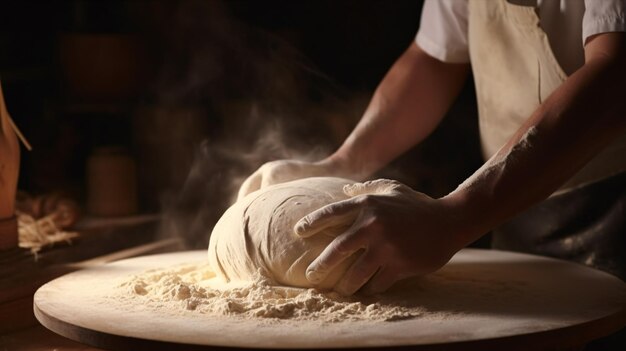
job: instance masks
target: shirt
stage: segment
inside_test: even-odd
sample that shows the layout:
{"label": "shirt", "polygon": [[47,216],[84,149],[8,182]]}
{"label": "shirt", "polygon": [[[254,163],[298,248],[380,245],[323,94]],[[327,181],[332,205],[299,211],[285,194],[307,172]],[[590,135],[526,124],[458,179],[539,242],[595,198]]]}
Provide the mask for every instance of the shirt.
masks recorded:
{"label": "shirt", "polygon": [[[542,28],[546,34],[555,57],[566,73],[570,74],[583,65],[584,61],[584,46],[588,38],[596,34],[611,32],[626,32],[626,0],[507,0],[518,5],[535,6]],[[468,12],[467,0],[426,0],[422,10],[420,26],[415,41],[426,53],[444,62],[455,63],[469,63],[468,34]]]}

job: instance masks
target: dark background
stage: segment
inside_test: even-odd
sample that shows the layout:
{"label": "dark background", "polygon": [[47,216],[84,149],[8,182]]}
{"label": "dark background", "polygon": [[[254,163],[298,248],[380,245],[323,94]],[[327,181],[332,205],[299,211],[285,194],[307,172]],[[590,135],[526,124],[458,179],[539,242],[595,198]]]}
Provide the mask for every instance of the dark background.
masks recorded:
{"label": "dark background", "polygon": [[[84,206],[88,200],[86,162],[95,151],[106,146],[122,147],[136,164],[140,213],[163,213],[163,235],[183,235],[191,248],[206,246],[210,229],[229,203],[242,180],[263,162],[284,157],[319,159],[338,146],[359,119],[379,81],[398,56],[410,45],[418,29],[422,1],[385,1],[74,1],[15,1],[4,4],[0,16],[0,77],[10,114],[33,145],[33,152],[23,152],[19,188],[31,194],[63,192]],[[470,80],[440,128],[427,141],[393,163],[378,176],[394,177],[434,197],[446,194],[480,165],[473,86]]]}
{"label": "dark background", "polygon": [[[355,0],[265,1],[155,0],[135,1],[105,0],[42,1],[23,0],[3,2],[0,14],[0,76],[8,111],[35,148],[32,152],[22,151],[19,188],[32,195],[61,193],[79,202],[84,217],[90,217],[87,163],[101,148],[114,146],[134,161],[139,210],[125,215],[160,213],[160,236],[181,236],[189,248],[206,248],[213,225],[230,203],[242,180],[265,161],[283,158],[319,159],[340,145],[361,116],[375,88],[395,59],[410,45],[418,29],[422,0]],[[375,176],[393,177],[433,197],[445,195],[481,165],[473,84],[471,78],[435,134]],[[474,246],[489,246],[487,236]]]}

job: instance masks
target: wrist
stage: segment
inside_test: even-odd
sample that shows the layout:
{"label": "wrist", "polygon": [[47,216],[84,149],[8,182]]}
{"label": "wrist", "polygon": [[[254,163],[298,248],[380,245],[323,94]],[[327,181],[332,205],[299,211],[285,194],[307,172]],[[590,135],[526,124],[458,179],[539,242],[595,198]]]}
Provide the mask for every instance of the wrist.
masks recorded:
{"label": "wrist", "polygon": [[321,166],[334,176],[360,181],[365,179],[369,175],[365,169],[353,158],[335,151],[335,153],[316,163]]}
{"label": "wrist", "polygon": [[446,218],[449,222],[451,226],[452,239],[456,247],[460,249],[470,244],[478,239],[492,229],[492,226],[488,215],[489,211],[479,200],[473,199],[465,193],[456,191],[437,200],[445,208]]}

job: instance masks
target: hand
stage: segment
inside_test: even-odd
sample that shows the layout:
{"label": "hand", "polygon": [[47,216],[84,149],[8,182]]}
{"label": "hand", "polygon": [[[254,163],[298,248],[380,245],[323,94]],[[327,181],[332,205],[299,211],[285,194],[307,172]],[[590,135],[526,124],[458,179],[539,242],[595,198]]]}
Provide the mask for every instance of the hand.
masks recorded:
{"label": "hand", "polygon": [[296,223],[294,230],[300,237],[308,237],[328,228],[349,224],[344,221],[356,218],[348,230],[337,236],[309,266],[306,273],[306,278],[314,284],[323,281],[328,274],[343,261],[359,251],[363,252],[333,289],[341,294],[350,295],[360,289],[365,294],[373,294],[385,291],[397,281],[412,276],[427,274],[440,268],[463,246],[458,239],[454,239],[456,225],[449,206],[440,200],[436,200],[416,191],[396,181],[382,179],[344,186],[344,192],[351,198],[330,204],[309,214]]}
{"label": "hand", "polygon": [[307,162],[295,160],[279,160],[266,163],[246,179],[240,188],[238,195],[238,200],[252,192],[271,185],[290,181],[302,178],[320,176],[329,176],[338,175],[338,169],[333,163],[325,161],[315,162]]}

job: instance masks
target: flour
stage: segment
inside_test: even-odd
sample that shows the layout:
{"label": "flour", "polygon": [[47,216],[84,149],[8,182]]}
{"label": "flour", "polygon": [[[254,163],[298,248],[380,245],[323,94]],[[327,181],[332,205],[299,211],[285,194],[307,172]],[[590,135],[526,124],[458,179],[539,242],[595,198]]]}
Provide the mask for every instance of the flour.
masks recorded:
{"label": "flour", "polygon": [[110,305],[123,306],[123,310],[148,310],[163,317],[184,315],[203,316],[210,318],[235,318],[256,323],[272,323],[279,320],[314,321],[325,323],[358,322],[385,322],[415,319],[431,319],[435,321],[457,318],[467,313],[473,313],[477,310],[523,312],[528,306],[520,307],[521,311],[511,310],[510,301],[536,298],[529,293],[530,286],[521,281],[512,280],[509,275],[492,269],[469,265],[448,265],[441,270],[424,277],[410,279],[397,283],[393,288],[381,295],[344,297],[332,292],[326,293],[310,288],[300,288],[277,286],[259,274],[249,282],[225,283],[216,277],[210,266],[204,262],[183,264],[148,270],[138,274],[121,278],[118,282],[111,282],[114,288],[107,293]]}
{"label": "flour", "polygon": [[119,285],[118,293],[116,299],[143,305],[148,308],[165,309],[176,314],[191,313],[207,315],[265,319],[315,320],[325,322],[356,321],[360,320],[377,321],[389,321],[416,318],[426,311],[423,307],[405,305],[400,301],[391,301],[373,297],[367,298],[343,297],[335,293],[324,293],[311,289],[275,286],[260,274],[250,282],[242,282],[235,284],[225,284],[219,281],[208,265],[183,265],[167,269],[153,270],[131,277]]}

